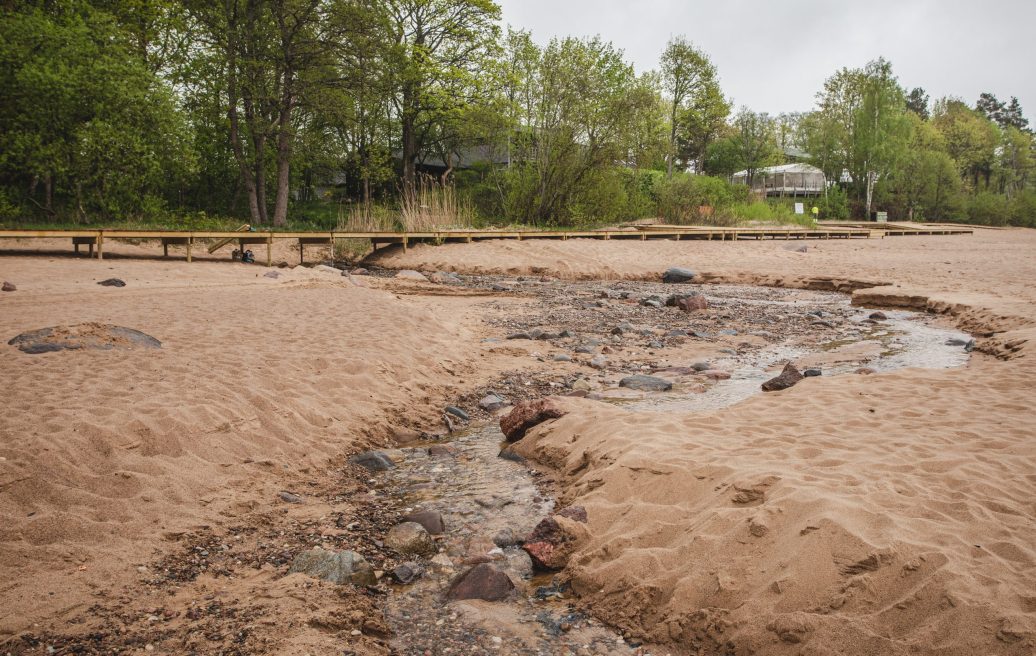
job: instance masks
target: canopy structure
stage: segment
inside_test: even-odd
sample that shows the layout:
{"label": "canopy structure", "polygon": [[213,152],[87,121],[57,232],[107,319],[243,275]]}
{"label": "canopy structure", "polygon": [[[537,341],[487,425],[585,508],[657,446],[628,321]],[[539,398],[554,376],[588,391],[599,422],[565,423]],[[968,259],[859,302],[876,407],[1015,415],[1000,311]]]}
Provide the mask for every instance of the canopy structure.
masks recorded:
{"label": "canopy structure", "polygon": [[[816,196],[822,194],[826,185],[826,179],[824,173],[819,169],[808,164],[796,163],[756,169],[752,175],[750,186],[753,192],[764,193],[768,196]],[[749,185],[749,173],[746,169],[735,173],[732,177],[732,183]]]}

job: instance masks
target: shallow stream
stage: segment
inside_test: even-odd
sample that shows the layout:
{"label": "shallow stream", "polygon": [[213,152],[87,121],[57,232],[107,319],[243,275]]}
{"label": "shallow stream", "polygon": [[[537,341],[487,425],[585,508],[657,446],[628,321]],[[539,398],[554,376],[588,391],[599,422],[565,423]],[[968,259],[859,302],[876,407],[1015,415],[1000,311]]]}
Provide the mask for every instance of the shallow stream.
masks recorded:
{"label": "shallow stream", "polygon": [[[503,439],[495,420],[455,434],[447,442],[396,451],[397,468],[376,475],[378,493],[407,509],[440,511],[447,529],[434,559],[419,561],[425,573],[410,585],[395,585],[383,604],[395,636],[394,646],[400,654],[666,654],[628,640],[570,606],[566,588],[556,586],[550,575],[533,573],[530,559],[515,543],[553,510],[553,501],[536,489],[536,473],[525,465],[498,457]],[[791,359],[822,369],[823,376],[853,375],[862,365],[879,372],[908,367],[945,368],[964,366],[969,356],[963,345],[970,336],[935,326],[926,316],[904,311],[886,311],[887,320],[868,321],[869,311],[851,307],[843,295],[800,292],[760,293],[757,287],[750,294],[709,300],[711,304],[782,304],[791,311],[819,311],[818,322],[826,316],[839,317],[835,339],[816,339],[816,335],[794,335],[776,344],[743,352],[732,350],[709,364],[732,375],[703,387],[677,384],[671,392],[635,393],[614,388],[602,390],[603,399],[641,412],[704,411],[729,406],[760,392],[760,384],[779,373],[779,365]],[[452,579],[476,562],[488,558],[507,573],[519,588],[509,602],[446,602],[445,595]]]}

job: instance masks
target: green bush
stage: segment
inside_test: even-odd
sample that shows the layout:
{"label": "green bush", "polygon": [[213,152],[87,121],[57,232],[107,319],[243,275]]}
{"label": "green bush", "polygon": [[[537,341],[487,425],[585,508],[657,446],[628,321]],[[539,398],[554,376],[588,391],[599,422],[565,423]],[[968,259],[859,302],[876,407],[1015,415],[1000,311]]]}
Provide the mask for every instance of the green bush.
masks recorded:
{"label": "green bush", "polygon": [[657,193],[658,213],[669,223],[683,224],[703,221],[720,213],[719,211],[745,199],[747,195],[747,187],[740,185],[734,185],[721,178],[702,175],[679,174],[659,185]]}
{"label": "green bush", "polygon": [[1011,209],[1006,197],[988,192],[980,192],[970,199],[968,210],[969,220],[973,223],[981,225],[1002,226],[1007,224],[1011,216]]}
{"label": "green bush", "polygon": [[1028,190],[1019,194],[1012,200],[1010,210],[1010,217],[1009,221],[1011,225],[1026,227],[1036,227],[1036,191]]}
{"label": "green bush", "polygon": [[819,197],[812,202],[819,210],[819,219],[824,220],[847,220],[849,217],[849,207],[848,198],[845,190],[835,184],[828,189],[826,195]]}

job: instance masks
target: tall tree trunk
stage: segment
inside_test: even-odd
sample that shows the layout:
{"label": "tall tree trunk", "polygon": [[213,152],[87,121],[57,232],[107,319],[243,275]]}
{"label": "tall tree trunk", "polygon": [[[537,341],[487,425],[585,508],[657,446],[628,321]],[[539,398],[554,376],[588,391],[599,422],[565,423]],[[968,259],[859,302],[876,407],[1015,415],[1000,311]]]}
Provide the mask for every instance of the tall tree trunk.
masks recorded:
{"label": "tall tree trunk", "polygon": [[277,186],[273,222],[273,226],[282,227],[287,225],[287,212],[290,190],[290,163],[292,147],[292,137],[291,114],[294,101],[288,88],[291,84],[285,84],[285,98],[283,99],[278,124],[277,163]]}
{"label": "tall tree trunk", "polygon": [[676,153],[677,116],[678,108],[678,99],[674,97],[671,115],[671,127],[669,145],[668,163],[667,174],[667,179],[671,179],[673,175],[674,162]]}
{"label": "tall tree trunk", "polygon": [[44,191],[45,195],[44,206],[45,211],[49,214],[53,214],[53,174],[49,172],[44,176]]}
{"label": "tall tree trunk", "polygon": [[227,113],[230,126],[230,139],[232,151],[239,168],[240,176],[247,195],[252,224],[261,224],[261,220],[255,182],[242,145],[238,107],[239,98],[238,87],[237,54],[238,43],[234,33],[238,30],[236,11],[229,2],[226,7],[227,15],[227,92],[228,96]]}
{"label": "tall tree trunk", "polygon": [[417,141],[413,114],[407,107],[401,117],[402,123],[402,147],[403,185],[405,191],[411,191],[415,188],[416,178]]}

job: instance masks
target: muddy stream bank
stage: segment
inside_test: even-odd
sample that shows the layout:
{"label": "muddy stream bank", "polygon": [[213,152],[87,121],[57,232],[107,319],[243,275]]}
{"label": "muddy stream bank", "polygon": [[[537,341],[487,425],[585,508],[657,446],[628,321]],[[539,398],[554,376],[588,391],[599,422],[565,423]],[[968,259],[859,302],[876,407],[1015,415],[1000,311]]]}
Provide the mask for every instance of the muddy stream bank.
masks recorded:
{"label": "muddy stream bank", "polygon": [[[692,291],[681,286],[640,283],[560,283],[544,280],[504,282],[480,278],[463,281],[469,287],[491,287],[497,291],[524,291],[536,299],[531,309],[516,316],[512,311],[496,312],[487,319],[502,335],[487,340],[502,346],[525,345],[531,358],[560,368],[549,380],[522,381],[520,375],[481,398],[482,413],[472,397],[447,419],[457,430],[438,441],[386,452],[395,467],[370,474],[371,493],[379,502],[416,515],[434,533],[412,553],[400,553],[400,567],[386,574],[392,588],[381,603],[393,633],[392,646],[400,654],[666,654],[598,623],[569,593],[562,573],[536,571],[521,541],[556,508],[534,467],[499,456],[504,439],[497,418],[508,412],[515,386],[590,397],[638,412],[695,412],[727,407],[761,392],[761,383],[777,375],[785,362],[793,362],[808,375],[862,375],[908,367],[943,368],[963,366],[969,357],[971,336],[938,326],[925,315],[902,311],[874,312],[852,306],[841,294],[723,285],[699,288],[707,301],[691,308],[666,307],[667,294]],[[459,577],[487,564],[507,578],[479,582],[501,600],[450,600]],[[628,377],[637,374],[663,379],[672,388],[655,392],[628,385]],[[493,410],[492,392],[506,405]]]}

